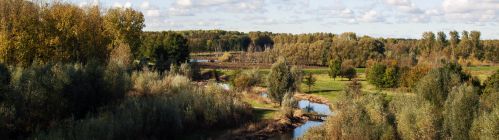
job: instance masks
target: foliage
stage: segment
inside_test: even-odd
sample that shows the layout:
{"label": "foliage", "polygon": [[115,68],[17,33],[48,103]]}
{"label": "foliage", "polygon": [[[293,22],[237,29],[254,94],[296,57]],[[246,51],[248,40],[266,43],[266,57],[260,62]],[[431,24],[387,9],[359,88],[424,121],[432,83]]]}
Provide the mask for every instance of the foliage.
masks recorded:
{"label": "foliage", "polygon": [[189,49],[187,45],[187,40],[180,34],[173,32],[163,32],[156,34],[148,34],[143,37],[144,41],[142,45],[142,53],[144,58],[153,58],[155,65],[156,70],[161,71],[169,70],[169,66],[173,64],[178,65],[187,61],[189,56]]}
{"label": "foliage", "polygon": [[340,61],[336,59],[337,60],[330,60],[329,63],[329,75],[334,79],[340,75],[341,73],[341,61]]}
{"label": "foliage", "polygon": [[254,69],[250,71],[244,71],[246,72],[239,73],[233,78],[232,83],[237,90],[247,90],[254,86],[258,85],[262,80],[260,73],[259,74],[258,69]]}
{"label": "foliage", "polygon": [[[234,93],[223,90],[215,84],[211,83],[205,88],[194,86],[187,86],[175,87],[176,79],[187,79],[186,77],[180,76],[170,76],[163,78],[171,82],[167,87],[174,87],[157,93],[151,96],[138,96],[127,98],[124,102],[105,111],[94,117],[90,117],[80,121],[73,122],[66,127],[53,128],[50,132],[38,134],[37,139],[65,139],[84,138],[107,139],[181,139],[188,133],[198,129],[207,129],[224,128],[240,124],[246,120],[251,116],[251,109]],[[156,77],[150,77],[151,79],[144,77],[146,81],[157,81]],[[147,75],[158,75],[158,73],[144,72]],[[136,75],[144,75],[140,73]]]}
{"label": "foliage", "polygon": [[16,68],[12,75],[9,92],[4,93],[5,99],[0,106],[5,116],[2,116],[5,121],[0,128],[7,128],[12,133],[8,135],[15,137],[21,137],[32,132],[42,129],[43,130],[51,127],[59,121],[71,117],[77,119],[84,118],[88,113],[96,112],[98,108],[107,105],[117,102],[123,98],[126,91],[128,91],[130,82],[128,76],[122,68],[111,65],[105,67],[97,65],[96,63],[90,63],[86,65],[76,64],[58,64],[34,65],[28,68]]}
{"label": "foliage", "polygon": [[433,69],[425,76],[419,80],[413,90],[417,94],[421,95],[425,99],[429,101],[433,104],[439,107],[442,107],[449,93],[453,87],[458,86],[462,83],[468,81],[472,82],[473,85],[476,86],[476,82],[471,81],[472,80],[470,76],[462,71],[461,66],[455,63],[445,63],[443,67]]}
{"label": "foliage", "polygon": [[469,138],[469,130],[472,126],[473,120],[477,114],[479,104],[479,98],[478,89],[470,85],[464,84],[460,86],[453,88],[446,101],[444,107],[443,115],[444,123],[443,129],[445,132],[444,137],[451,139]]}
{"label": "foliage", "polygon": [[308,86],[308,90],[310,93],[311,89],[311,86],[313,86],[317,80],[313,75],[312,73],[309,73],[304,79],[303,83]]}
{"label": "foliage", "polygon": [[294,78],[294,83],[292,88],[291,91],[301,91],[301,86],[303,79],[304,72],[302,68],[297,66],[292,66],[290,70],[293,80]]}
{"label": "foliage", "polygon": [[394,115],[396,119],[396,127],[398,133],[402,139],[438,139],[438,116],[434,111],[436,107],[427,101],[422,100],[417,97],[410,97],[396,96],[390,104],[391,111]]}
{"label": "foliage", "polygon": [[374,85],[379,88],[391,88],[396,87],[398,86],[399,76],[400,75],[399,68],[396,64],[388,64],[388,65],[380,63],[376,63],[367,70],[367,77],[368,82]]}
{"label": "foliage", "polygon": [[403,87],[409,88],[414,88],[414,87],[419,80],[420,80],[422,76],[426,75],[430,70],[430,67],[426,65],[422,64],[419,64],[409,69],[401,70],[400,86]]}
{"label": "foliage", "polygon": [[101,61],[105,61],[109,55],[109,51],[121,42],[130,45],[132,52],[136,52],[139,43],[144,21],[141,13],[131,9],[111,9],[104,14],[99,7],[95,7],[81,8],[75,5],[65,3],[55,2],[45,5],[40,5],[36,2],[26,1],[4,0],[0,2],[0,8],[3,12],[0,15],[2,22],[0,26],[0,61],[9,65],[19,65],[25,67],[29,67],[33,63],[39,63],[44,64],[62,62],[78,62],[86,63],[94,60]]}
{"label": "foliage", "polygon": [[357,75],[355,68],[351,67],[349,67],[342,69],[342,70],[340,74],[341,76],[349,79],[349,81],[350,81],[357,76],[356,73]]}
{"label": "foliage", "polygon": [[294,88],[295,84],[295,76],[294,78],[289,66],[288,66],[287,62],[284,58],[280,58],[277,62],[272,65],[271,70],[268,76],[269,76],[267,83],[268,85],[269,96],[273,101],[277,102],[281,105],[284,95],[289,92],[293,93],[296,89]]}

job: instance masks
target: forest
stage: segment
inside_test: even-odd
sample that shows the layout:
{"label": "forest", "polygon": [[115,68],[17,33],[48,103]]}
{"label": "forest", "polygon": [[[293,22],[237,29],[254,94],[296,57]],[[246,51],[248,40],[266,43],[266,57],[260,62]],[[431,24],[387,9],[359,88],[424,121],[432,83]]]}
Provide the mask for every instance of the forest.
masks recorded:
{"label": "forest", "polygon": [[248,32],[217,30],[146,31],[144,13],[131,8],[104,8],[97,6],[81,7],[71,3],[57,2],[47,4],[30,1],[0,0],[0,138],[7,139],[329,139],[499,139],[499,39],[484,40],[480,31],[423,32],[420,39],[388,38],[377,38],[349,32],[337,34],[329,33],[289,34],[256,31]]}

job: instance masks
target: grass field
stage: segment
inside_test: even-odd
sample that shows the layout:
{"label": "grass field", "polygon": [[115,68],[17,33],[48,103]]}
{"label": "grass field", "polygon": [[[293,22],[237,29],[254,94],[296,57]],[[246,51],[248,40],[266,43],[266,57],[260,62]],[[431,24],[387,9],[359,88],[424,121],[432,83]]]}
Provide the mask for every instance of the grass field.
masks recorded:
{"label": "grass field", "polygon": [[[312,86],[310,92],[307,85],[303,84],[301,86],[302,92],[313,94],[327,98],[331,102],[335,101],[338,94],[344,91],[346,85],[350,82],[345,78],[339,78],[333,79],[329,77],[328,72],[328,68],[319,68],[315,69],[304,69],[304,73],[313,73],[315,78],[317,79],[316,83]],[[356,68],[358,74],[357,79],[361,82],[362,86],[362,91],[371,93],[380,92],[386,93],[387,95],[400,94],[405,92],[395,89],[385,89],[381,90],[368,83],[365,78],[365,68]],[[499,69],[499,66],[483,66],[479,67],[464,67],[463,69],[467,72],[477,77],[482,81],[486,80],[489,76]],[[248,102],[257,107],[270,107],[269,105],[261,104],[254,102]],[[268,74],[270,70],[268,69],[259,69],[260,73],[264,75]],[[229,74],[235,70],[223,70],[223,72]]]}

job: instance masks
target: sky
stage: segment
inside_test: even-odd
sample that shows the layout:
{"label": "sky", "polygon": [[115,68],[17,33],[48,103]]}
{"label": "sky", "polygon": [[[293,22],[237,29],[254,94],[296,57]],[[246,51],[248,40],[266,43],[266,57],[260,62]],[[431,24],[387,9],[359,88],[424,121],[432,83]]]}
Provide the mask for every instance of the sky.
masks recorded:
{"label": "sky", "polygon": [[269,31],[277,33],[291,33],[296,34],[303,33],[328,32],[338,34],[344,32],[354,32],[360,35],[367,35],[375,37],[410,38],[421,38],[422,33],[426,31],[436,32],[441,31],[448,32],[452,30],[477,30],[482,32],[482,39],[499,39],[499,0],[99,0],[69,0],[69,2],[74,3],[82,7],[98,4],[104,8],[122,7],[127,8],[133,8],[142,12],[145,17],[146,31],[180,30],[210,30],[215,29],[248,32],[253,31]]}

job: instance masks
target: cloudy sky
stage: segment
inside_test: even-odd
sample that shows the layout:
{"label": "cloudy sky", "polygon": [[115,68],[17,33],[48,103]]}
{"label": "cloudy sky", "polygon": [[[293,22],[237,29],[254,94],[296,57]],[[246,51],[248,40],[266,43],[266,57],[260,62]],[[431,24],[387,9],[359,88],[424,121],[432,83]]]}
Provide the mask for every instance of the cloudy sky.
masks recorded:
{"label": "cloudy sky", "polygon": [[171,30],[214,29],[241,31],[245,32],[252,31],[267,31],[289,33],[329,32],[338,33],[350,31],[363,35],[380,37],[420,38],[422,32],[428,31],[473,30],[481,30],[483,38],[491,39],[492,38],[499,39],[499,0],[100,0],[70,0],[70,2],[83,6],[99,3],[103,8],[118,7],[131,7],[144,13],[146,20],[146,30],[150,31]]}

